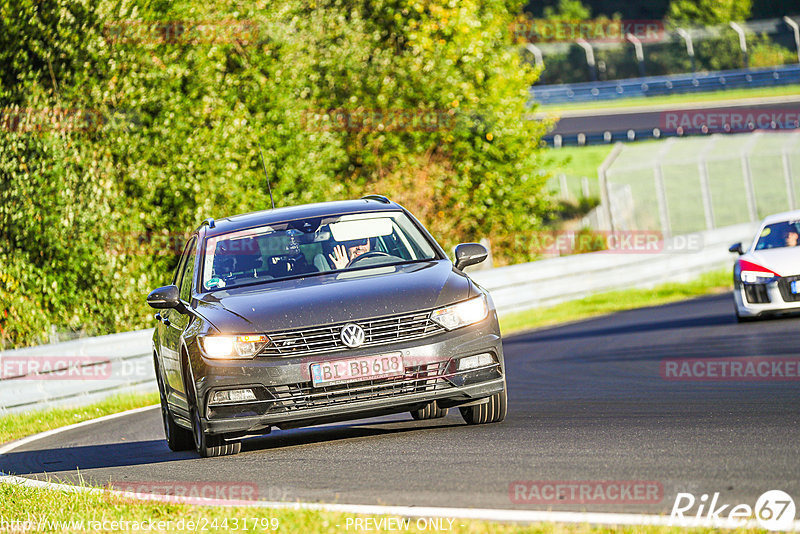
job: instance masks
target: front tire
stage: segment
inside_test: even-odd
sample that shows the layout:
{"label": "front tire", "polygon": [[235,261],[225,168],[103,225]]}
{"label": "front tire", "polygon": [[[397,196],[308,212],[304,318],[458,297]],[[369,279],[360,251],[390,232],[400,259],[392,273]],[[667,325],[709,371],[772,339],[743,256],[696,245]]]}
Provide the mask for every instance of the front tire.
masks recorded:
{"label": "front tire", "polygon": [[201,457],[205,458],[222,456],[238,454],[241,450],[241,441],[237,440],[233,441],[225,441],[222,436],[212,435],[207,434],[202,428],[199,412],[194,401],[191,408],[191,412],[193,428],[194,446],[196,451]]}
{"label": "front tire", "polygon": [[425,405],[425,407],[420,409],[411,411],[410,414],[414,420],[423,420],[441,418],[446,416],[448,412],[448,408],[439,408],[437,402],[435,400]]}
{"label": "front tire", "polygon": [[196,451],[201,457],[206,458],[238,454],[241,450],[241,441],[238,440],[226,441],[222,435],[211,435],[205,432],[200,415],[195,388],[195,383],[192,371],[188,359],[184,363],[187,398],[189,403],[192,428],[193,444]]}
{"label": "front tire", "polygon": [[176,452],[190,450],[194,447],[194,441],[192,432],[181,427],[175,423],[169,408],[158,362],[156,357],[155,362],[155,371],[160,398],[162,420],[165,436],[169,449]]}
{"label": "front tire", "polygon": [[459,410],[465,422],[471,425],[493,423],[500,422],[504,420],[507,413],[507,394],[505,386],[502,391],[489,397],[489,401],[478,405],[464,407],[460,407]]}

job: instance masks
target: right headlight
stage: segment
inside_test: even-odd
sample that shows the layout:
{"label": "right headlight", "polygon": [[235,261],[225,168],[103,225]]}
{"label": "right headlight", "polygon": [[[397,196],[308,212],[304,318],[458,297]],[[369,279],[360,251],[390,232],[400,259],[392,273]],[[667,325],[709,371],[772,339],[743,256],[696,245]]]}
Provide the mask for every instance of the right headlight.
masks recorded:
{"label": "right headlight", "polygon": [[485,294],[481,296],[446,307],[434,310],[431,314],[431,319],[448,330],[451,330],[477,323],[486,318],[490,309]]}
{"label": "right headlight", "polygon": [[251,334],[249,335],[212,335],[200,337],[200,343],[204,353],[208,358],[219,359],[252,358],[270,341],[266,335],[258,334]]}
{"label": "right headlight", "polygon": [[743,270],[740,274],[741,279],[743,282],[750,283],[765,284],[771,282],[775,277],[773,274],[759,271],[755,271]]}

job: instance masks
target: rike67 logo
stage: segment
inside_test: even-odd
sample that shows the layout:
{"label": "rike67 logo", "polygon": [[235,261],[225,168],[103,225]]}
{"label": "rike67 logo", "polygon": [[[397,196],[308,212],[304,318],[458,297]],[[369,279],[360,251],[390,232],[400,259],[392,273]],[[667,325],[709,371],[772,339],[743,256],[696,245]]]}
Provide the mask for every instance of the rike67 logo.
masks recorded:
{"label": "rike67 logo", "polygon": [[757,499],[754,508],[747,504],[728,504],[721,501],[719,492],[715,492],[710,499],[708,494],[702,494],[698,500],[692,493],[678,493],[670,516],[670,525],[685,527],[704,525],[721,528],[736,528],[743,527],[750,519],[754,518],[760,527],[769,530],[787,530],[792,529],[796,512],[795,502],[786,492],[779,490],[771,490],[764,493]]}

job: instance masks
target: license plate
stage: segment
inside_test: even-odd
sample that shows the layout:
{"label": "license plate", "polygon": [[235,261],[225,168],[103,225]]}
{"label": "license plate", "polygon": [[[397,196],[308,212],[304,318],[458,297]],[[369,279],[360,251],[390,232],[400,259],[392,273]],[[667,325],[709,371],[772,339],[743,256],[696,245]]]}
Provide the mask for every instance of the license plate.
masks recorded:
{"label": "license plate", "polygon": [[339,384],[400,376],[405,372],[401,353],[393,353],[374,356],[369,356],[316,363],[312,364],[310,368],[312,381],[314,387],[335,385]]}
{"label": "license plate", "polygon": [[800,291],[799,289],[798,291],[798,281],[791,281],[790,287],[793,294],[798,294]]}

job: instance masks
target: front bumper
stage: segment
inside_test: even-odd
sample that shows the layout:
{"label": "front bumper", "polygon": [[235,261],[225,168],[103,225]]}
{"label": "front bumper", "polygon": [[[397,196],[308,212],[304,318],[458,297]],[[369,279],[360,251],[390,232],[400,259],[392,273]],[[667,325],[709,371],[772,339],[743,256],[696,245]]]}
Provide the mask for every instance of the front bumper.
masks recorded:
{"label": "front bumper", "polygon": [[[290,428],[408,411],[419,408],[436,399],[443,408],[474,402],[502,391],[505,386],[502,345],[494,313],[489,320],[477,325],[443,333],[411,343],[407,342],[396,344],[296,357],[258,357],[252,360],[220,361],[201,359],[195,363],[198,398],[202,400],[203,425],[210,434],[244,435],[268,432],[271,427]],[[400,353],[403,357],[405,373],[402,377],[379,379],[325,387],[313,387],[309,370],[312,363],[365,356]],[[223,404],[208,404],[209,397],[216,390],[251,387],[257,395],[257,401]],[[494,356],[495,363],[474,369],[456,371],[456,362],[459,358],[488,352]]]}
{"label": "front bumper", "polygon": [[792,281],[799,278],[795,276],[780,278],[765,284],[744,283],[736,280],[734,291],[734,298],[738,314],[742,317],[755,317],[763,315],[800,312],[800,294],[794,296],[789,289]]}

